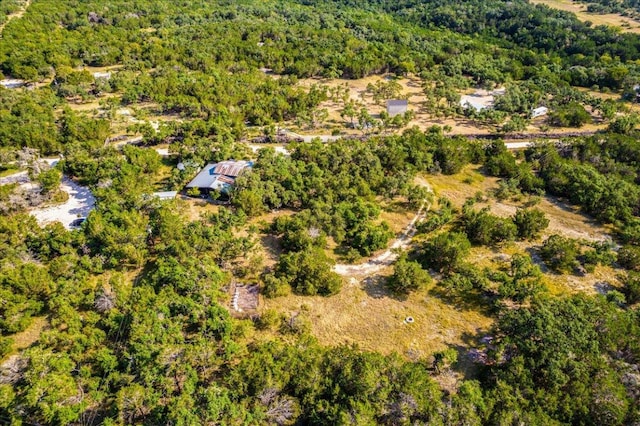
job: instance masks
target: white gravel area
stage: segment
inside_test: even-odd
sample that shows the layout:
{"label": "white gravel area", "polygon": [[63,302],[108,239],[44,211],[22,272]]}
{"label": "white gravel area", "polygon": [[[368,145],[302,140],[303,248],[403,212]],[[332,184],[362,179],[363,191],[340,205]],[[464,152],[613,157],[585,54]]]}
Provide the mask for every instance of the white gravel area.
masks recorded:
{"label": "white gravel area", "polygon": [[65,203],[50,207],[33,209],[30,213],[34,216],[41,225],[43,225],[57,221],[61,222],[65,228],[70,229],[71,222],[80,217],[86,217],[95,205],[95,199],[88,188],[79,185],[65,177],[62,182],[60,189],[68,193],[70,197]]}
{"label": "white gravel area", "polygon": [[22,172],[17,172],[13,174],[0,178],[0,185],[5,185],[14,183],[18,183],[21,184],[26,183],[30,181],[27,171],[20,171]]}

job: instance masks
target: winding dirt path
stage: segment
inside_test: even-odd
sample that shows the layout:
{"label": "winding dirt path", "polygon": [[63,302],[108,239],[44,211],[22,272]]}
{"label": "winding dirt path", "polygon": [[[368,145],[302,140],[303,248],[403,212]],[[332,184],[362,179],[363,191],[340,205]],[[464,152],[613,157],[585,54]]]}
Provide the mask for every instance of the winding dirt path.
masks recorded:
{"label": "winding dirt path", "polygon": [[[333,270],[337,273],[343,276],[352,277],[356,276],[363,277],[367,277],[375,274],[384,268],[392,264],[398,257],[398,251],[405,250],[409,245],[416,232],[415,224],[420,219],[429,211],[431,204],[425,201],[404,231],[391,245],[386,251],[362,264],[338,264],[334,265]],[[432,189],[428,182],[422,178],[418,178],[415,182],[419,185],[425,187],[432,193]]]}
{"label": "winding dirt path", "polygon": [[2,34],[7,24],[14,19],[18,19],[22,17],[26,12],[26,11],[31,4],[33,0],[25,0],[22,6],[19,10],[12,14],[8,15],[6,21],[2,24],[0,26],[0,38],[2,38]]}

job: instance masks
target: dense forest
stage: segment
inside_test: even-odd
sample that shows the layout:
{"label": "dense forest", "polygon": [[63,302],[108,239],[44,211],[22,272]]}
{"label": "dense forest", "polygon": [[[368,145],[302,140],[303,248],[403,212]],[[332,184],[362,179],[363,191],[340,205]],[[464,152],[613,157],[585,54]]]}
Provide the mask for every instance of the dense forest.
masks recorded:
{"label": "dense forest", "polygon": [[[0,40],[0,70],[6,78],[25,80],[22,88],[0,88],[0,179],[22,172],[27,181],[0,182],[0,424],[23,425],[225,424],[506,425],[535,424],[618,425],[640,423],[640,135],[632,108],[640,78],[640,36],[580,22],[575,16],[521,0],[417,1],[159,1],[32,0],[23,16],[5,25]],[[476,309],[489,317],[492,325],[465,337],[465,346],[445,342],[441,350],[415,357],[400,351],[386,355],[351,344],[321,345],[304,308],[293,313],[262,309],[248,317],[230,311],[230,289],[238,283],[257,284],[265,299],[338,297],[348,284],[334,264],[364,262],[388,248],[398,235],[389,217],[399,212],[416,217],[414,239],[397,256],[384,279],[385,296],[402,301],[420,292],[461,312]],[[362,130],[358,138],[288,143],[284,152],[269,146],[254,153],[246,140],[259,135],[267,143],[279,140],[275,127],[298,121],[314,124],[321,116],[320,104],[342,96],[322,85],[300,86],[305,77],[356,79],[382,73],[420,78],[431,114],[506,123],[522,132],[532,108],[543,104],[553,109],[548,124],[560,127],[585,125],[594,115],[605,125],[595,134],[534,143],[515,154],[500,140],[468,139],[438,126],[398,130],[408,119],[376,118],[345,100],[341,116]],[[204,163],[251,158],[254,167],[238,177],[225,200],[159,199],[149,195],[160,190],[181,190]],[[90,189],[96,205],[83,223],[71,231],[58,222],[41,225],[31,213],[33,206],[49,207],[64,198],[63,179]],[[550,232],[550,221],[540,202],[545,199],[561,200],[607,230],[608,239],[590,240]],[[496,186],[456,204],[427,185],[431,177],[452,178],[471,168]],[[143,118],[148,104],[163,119],[156,127],[141,119],[125,130],[140,135],[140,146],[110,144],[122,109],[132,108]],[[554,292],[549,284],[567,277],[577,280],[603,268],[613,271],[612,285],[603,291]],[[475,115],[459,107],[460,91],[506,87],[492,110]],[[379,101],[401,93],[392,81],[365,89]],[[490,206],[504,200],[520,200],[512,214],[495,215]],[[26,4],[0,0],[0,22]],[[503,257],[490,268],[472,256],[474,250]],[[19,346],[38,323],[46,323],[31,344]],[[198,202],[212,208],[194,217],[189,210]],[[40,159],[46,155],[60,157],[53,168]],[[90,113],[77,107],[93,103],[100,112]],[[267,243],[276,256],[271,263],[265,257]],[[167,157],[152,148],[168,147]]]}

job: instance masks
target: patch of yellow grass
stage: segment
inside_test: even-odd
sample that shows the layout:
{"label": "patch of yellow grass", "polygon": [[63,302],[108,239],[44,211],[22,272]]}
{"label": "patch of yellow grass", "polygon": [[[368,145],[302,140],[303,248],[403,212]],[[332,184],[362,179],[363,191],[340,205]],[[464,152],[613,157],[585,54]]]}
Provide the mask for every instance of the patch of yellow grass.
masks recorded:
{"label": "patch of yellow grass", "polygon": [[392,231],[397,235],[405,231],[408,225],[416,214],[416,211],[407,210],[401,201],[392,203],[384,209],[380,215],[380,221],[384,221],[388,223]]}
{"label": "patch of yellow grass", "polygon": [[596,25],[604,25],[616,27],[622,32],[640,33],[640,23],[630,18],[622,16],[618,14],[594,14],[586,12],[586,5],[581,3],[577,3],[570,0],[530,0],[534,4],[543,4],[553,8],[569,12],[574,13],[579,20],[586,22],[590,22]]}
{"label": "patch of yellow grass", "polygon": [[[426,290],[417,292],[403,300],[394,297],[387,292],[383,284],[384,276],[379,276],[360,282],[353,280],[347,281],[339,294],[331,297],[314,297],[290,296],[274,299],[266,299],[261,309],[272,309],[285,314],[301,312],[310,320],[312,333],[322,345],[333,346],[343,344],[357,344],[360,348],[385,354],[396,353],[413,357],[426,357],[436,351],[445,349],[451,345],[462,345],[466,334],[476,334],[479,329],[486,329],[491,326],[492,320],[478,311],[465,309],[446,302]],[[414,323],[406,323],[407,316],[414,318]],[[387,276],[391,271],[391,267],[384,272]]]}
{"label": "patch of yellow grass", "polygon": [[[600,241],[611,238],[611,229],[597,223],[593,218],[580,212],[578,207],[566,203],[555,197],[545,196],[534,206],[543,211],[549,221],[549,226],[538,241],[530,242],[515,242],[496,248],[474,247],[471,252],[469,261],[477,266],[493,268],[491,260],[503,255],[511,256],[516,253],[535,253],[544,239],[553,234],[558,234],[566,237],[591,241]],[[486,194],[497,187],[499,179],[482,175],[480,166],[468,165],[459,174],[448,176],[442,175],[432,176],[428,178],[437,196],[445,196],[451,200],[455,206],[461,207],[465,200],[481,191]],[[541,265],[545,275],[544,281],[551,294],[568,294],[578,292],[596,293],[603,284],[618,286],[617,271],[610,267],[599,266],[594,272],[585,276],[559,275],[546,271],[543,264]],[[491,213],[501,217],[512,217],[519,207],[523,207],[528,198],[524,197],[520,200],[507,200],[499,201],[493,198],[486,198],[485,202],[476,203],[476,208],[489,207]]]}
{"label": "patch of yellow grass", "polygon": [[43,331],[49,327],[49,322],[46,316],[40,316],[38,317],[34,317],[30,326],[25,330],[10,336],[14,341],[11,352],[5,357],[5,359],[12,355],[14,355],[30,346],[36,342]]}
{"label": "patch of yellow grass", "polygon": [[479,191],[485,193],[490,190],[497,187],[498,178],[485,176],[481,172],[481,166],[477,165],[467,165],[460,173],[453,175],[432,175],[428,176],[428,180],[432,187],[436,197],[445,197],[451,200],[454,206],[459,208],[463,205],[467,198],[472,197]]}
{"label": "patch of yellow grass", "polygon": [[182,197],[178,202],[178,207],[182,214],[191,221],[199,220],[205,214],[217,213],[221,209],[219,205],[214,204],[207,200],[198,198]]}

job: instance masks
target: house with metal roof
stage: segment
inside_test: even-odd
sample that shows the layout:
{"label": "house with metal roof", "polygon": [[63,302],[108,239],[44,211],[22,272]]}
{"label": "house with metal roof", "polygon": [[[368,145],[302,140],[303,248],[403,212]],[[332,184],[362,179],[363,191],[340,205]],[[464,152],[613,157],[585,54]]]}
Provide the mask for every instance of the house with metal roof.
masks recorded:
{"label": "house with metal roof", "polygon": [[249,161],[236,161],[230,160],[217,163],[208,163],[185,188],[190,189],[195,188],[199,189],[201,195],[208,195],[213,191],[221,193],[229,193],[237,177],[247,169],[253,167],[253,162]]}
{"label": "house with metal roof", "polygon": [[539,106],[541,107],[534,108],[531,112],[531,117],[532,119],[535,118],[542,116],[547,115],[548,111],[549,111],[547,107],[543,106]]}
{"label": "house with metal roof", "polygon": [[388,100],[386,104],[387,112],[391,118],[392,117],[397,115],[406,113],[408,108],[408,100],[397,99],[395,100]]}

